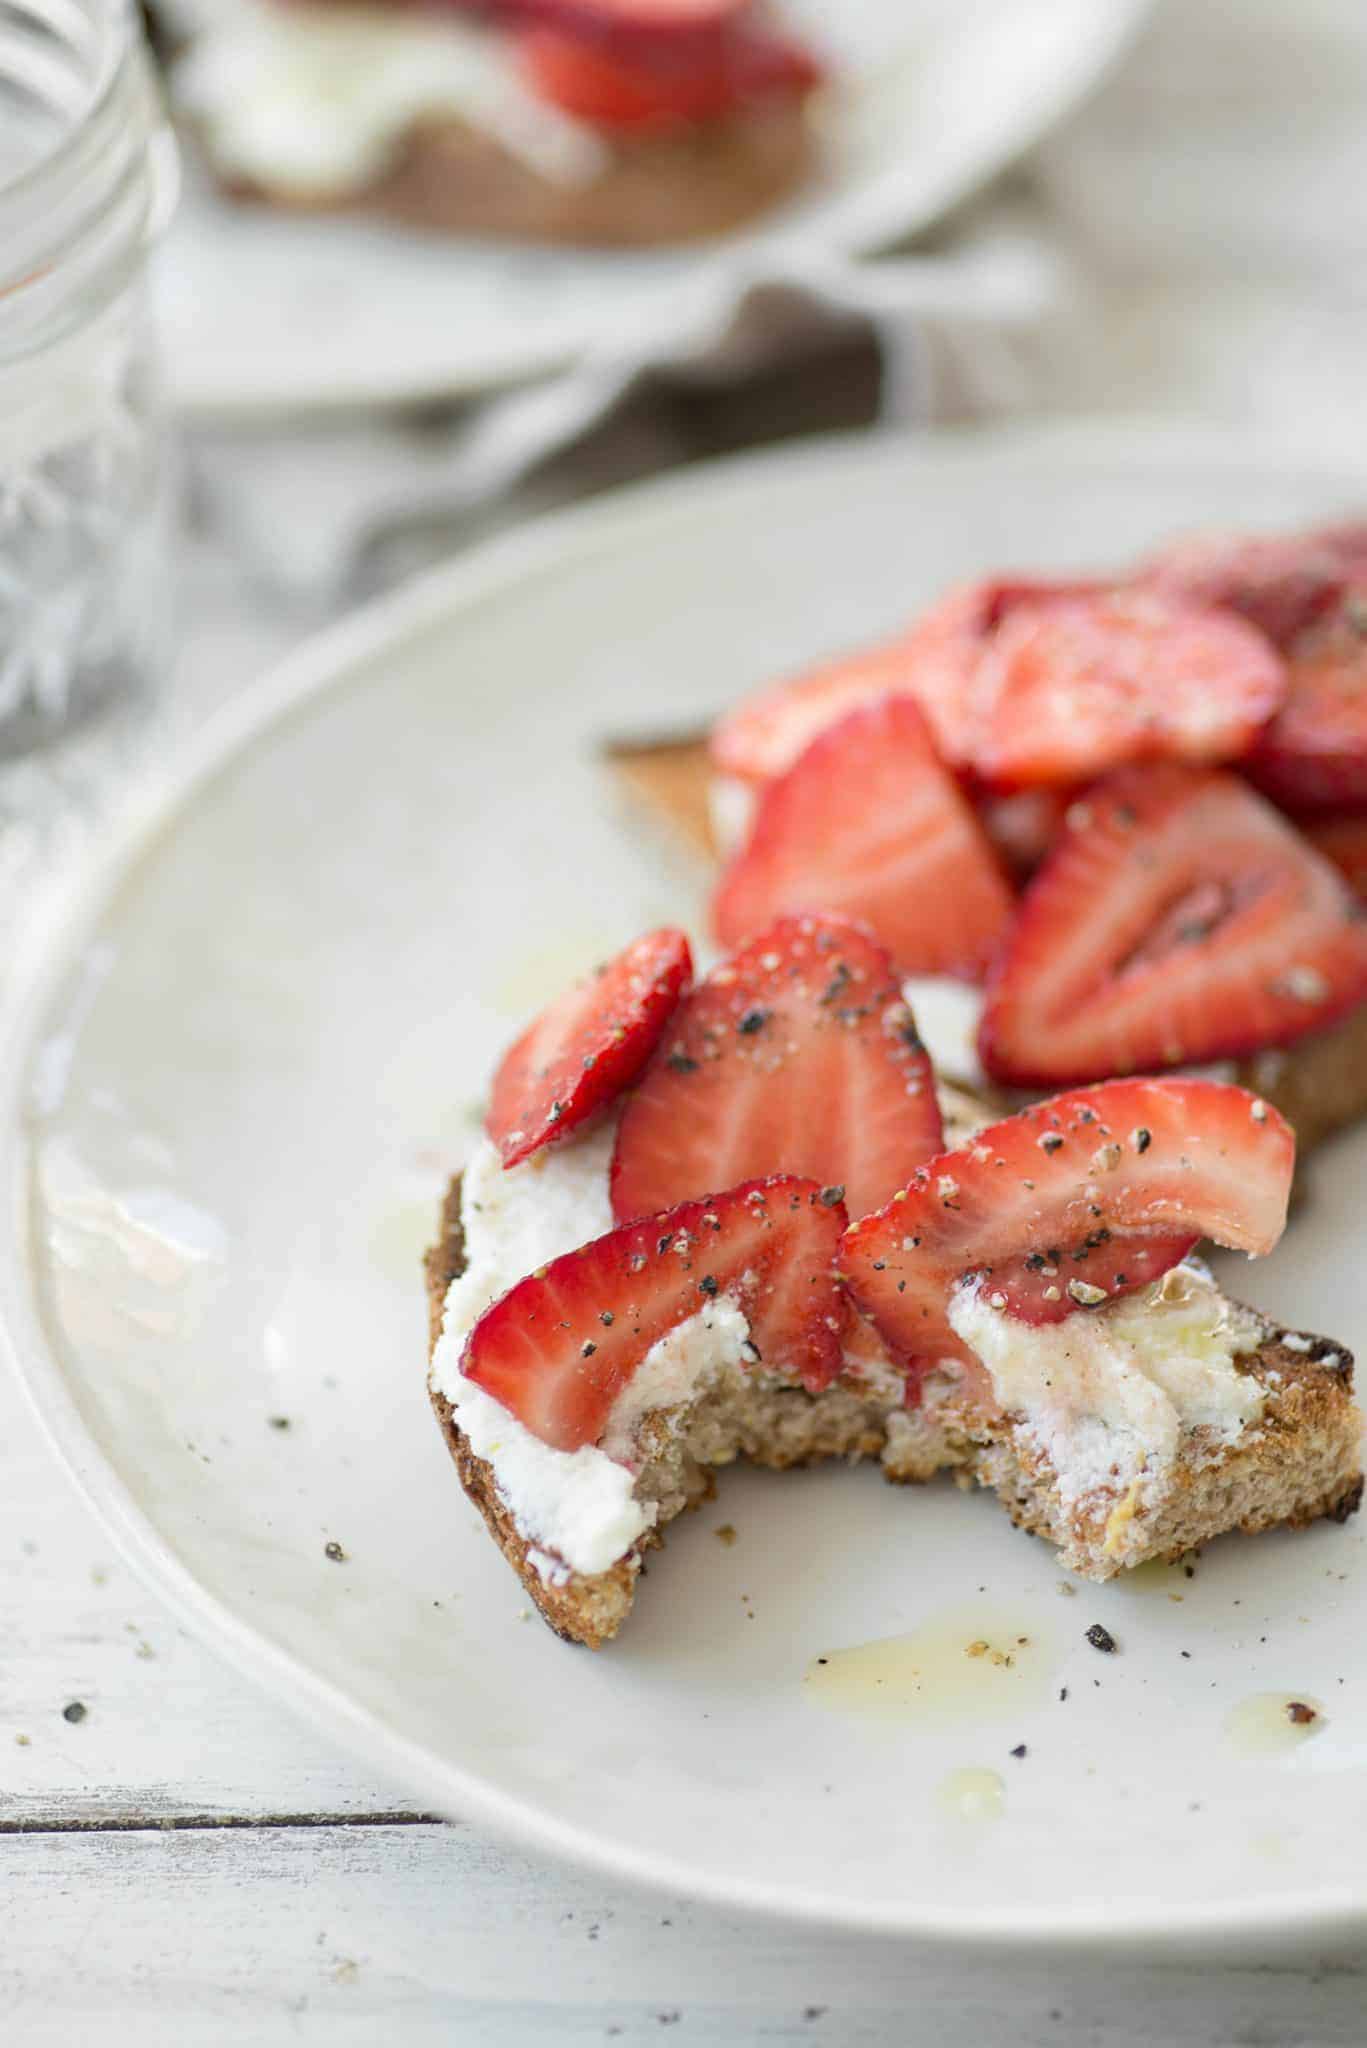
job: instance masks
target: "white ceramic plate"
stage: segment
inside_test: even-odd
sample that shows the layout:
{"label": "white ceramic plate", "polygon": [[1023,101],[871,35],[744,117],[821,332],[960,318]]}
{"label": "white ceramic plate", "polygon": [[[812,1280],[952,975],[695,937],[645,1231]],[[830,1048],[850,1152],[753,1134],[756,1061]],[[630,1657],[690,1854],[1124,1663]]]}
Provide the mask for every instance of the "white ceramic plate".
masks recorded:
{"label": "white ceramic plate", "polygon": [[1147,10],[1147,0],[829,0],[791,0],[791,10],[831,52],[844,82],[832,128],[829,169],[808,191],[758,224],[704,249],[602,252],[432,238],[357,221],[298,218],[225,204],[191,160],[182,207],[159,263],[159,310],[174,388],[183,409],[210,416],[421,400],[473,393],[559,367],[630,322],[648,330],[653,308],[705,264],[752,263],[768,247],[865,253],[924,227],[1039,138],[1092,85]]}
{"label": "white ceramic plate", "polygon": [[[1357,1526],[1216,1545],[1199,1568],[1063,1597],[1050,1551],[1013,1530],[987,1495],[890,1489],[870,1470],[724,1475],[718,1503],[674,1530],[620,1642],[592,1657],[542,1629],[460,1490],[426,1406],[420,1254],[443,1177],[466,1153],[489,1064],[518,1021],[567,977],[650,921],[695,914],[698,882],[616,803],[594,759],[598,735],[691,725],[788,664],[889,626],[951,577],[996,564],[1065,569],[1127,558],[1173,529],[1208,521],[1293,522],[1359,505],[1358,478],[1331,460],[1272,459],[1233,441],[1144,432],[822,446],[668,483],[522,534],[332,632],[238,708],[77,891],[0,1049],[0,1144],[18,1168],[5,1189],[0,1286],[5,1332],[36,1403],[92,1498],[145,1575],[227,1657],[428,1802],[601,1868],[714,1900],[845,1925],[963,1938],[1272,1938],[1367,1918],[1356,1811],[1367,1796],[1367,1567]],[[1267,1267],[1240,1275],[1256,1301],[1354,1345],[1367,1331],[1359,1236],[1364,1134],[1315,1161],[1312,1199]],[[927,1627],[936,1641],[929,1708],[888,1718],[816,1706],[801,1682],[813,1655]],[[1296,1753],[1245,1759],[1224,1730],[1229,1712],[1264,1690],[1308,1695],[1324,1705],[1324,1727]],[[993,1770],[1005,1785],[1000,1818],[973,1823],[943,1808],[942,1781],[958,1769]],[[1018,1648],[979,1697],[961,1645],[980,1636]],[[1083,1640],[1097,1620],[1122,1646],[1105,1658]]]}

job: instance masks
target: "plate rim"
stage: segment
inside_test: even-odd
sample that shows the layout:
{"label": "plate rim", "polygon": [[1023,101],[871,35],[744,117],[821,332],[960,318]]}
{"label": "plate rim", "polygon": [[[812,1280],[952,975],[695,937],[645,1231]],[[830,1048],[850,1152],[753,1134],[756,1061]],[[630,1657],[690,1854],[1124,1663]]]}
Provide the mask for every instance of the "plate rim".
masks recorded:
{"label": "plate rim", "polygon": [[[923,233],[948,212],[974,197],[1011,163],[1041,143],[1068,111],[1100,87],[1151,13],[1156,0],[1092,0],[1089,6],[1073,8],[1074,41],[1090,38],[1061,68],[1063,79],[1018,115],[995,146],[983,149],[970,166],[948,167],[931,196],[909,215],[900,194],[904,181],[899,158],[834,204],[828,226],[772,225],[761,219],[750,230],[697,247],[698,260],[661,296],[672,305],[675,290],[738,289],[751,280],[757,265],[822,256],[849,259],[874,256],[907,237]],[[268,389],[260,382],[231,394],[220,386],[212,391],[178,377],[174,366],[179,354],[163,333],[162,353],[176,415],[187,422],[209,426],[270,421],[299,411],[318,419],[363,409],[380,410],[491,398],[589,362],[598,338],[592,322],[564,320],[518,360],[485,349],[483,363],[442,374],[425,371],[402,380],[335,379],[327,389]],[[1029,0],[1040,14],[1074,0]],[[657,331],[669,332],[667,313]]]}
{"label": "plate rim", "polygon": [[1139,421],[1080,422],[1012,430],[956,429],[909,437],[886,433],[828,436],[704,464],[544,516],[365,605],[309,639],[202,726],[157,773],[132,791],[109,828],[55,884],[24,931],[0,1011],[0,1140],[9,1161],[0,1192],[0,1308],[0,1351],[48,1443],[131,1567],[182,1623],[241,1674],[315,1729],[320,1723],[370,1769],[422,1791],[429,1803],[528,1851],[619,1881],[784,1924],[953,1945],[958,1953],[1204,1951],[1217,1942],[1295,1944],[1360,1932],[1367,1923],[1367,1883],[1266,1893],[1253,1904],[1217,1899],[1173,1909],[1143,1903],[1118,1922],[1103,1901],[1060,1910],[1000,1905],[974,1914],[870,1904],[758,1880],[708,1877],[660,1852],[625,1848],[502,1790],[396,1731],[198,1582],[99,1446],[44,1335],[36,1303],[25,1112],[32,1055],[43,1023],[104,911],[208,781],[314,698],[363,679],[366,665],[396,643],[540,573],[683,519],[721,495],[764,494],[795,468],[828,472],[836,489],[866,466],[990,458],[995,466],[1132,464],[1159,468],[1195,458],[1239,472],[1294,465],[1342,478],[1349,465],[1328,439],[1252,440],[1237,427]]}

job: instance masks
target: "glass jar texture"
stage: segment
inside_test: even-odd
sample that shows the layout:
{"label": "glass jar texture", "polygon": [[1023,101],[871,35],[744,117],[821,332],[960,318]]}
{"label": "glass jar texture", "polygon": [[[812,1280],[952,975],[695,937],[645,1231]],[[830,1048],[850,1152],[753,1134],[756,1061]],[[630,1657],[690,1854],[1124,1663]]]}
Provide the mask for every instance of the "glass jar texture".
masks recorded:
{"label": "glass jar texture", "polygon": [[170,641],[170,460],[147,306],[147,257],[174,199],[175,161],[130,0],[0,0],[0,758],[29,750],[111,705],[148,697],[162,680]]}

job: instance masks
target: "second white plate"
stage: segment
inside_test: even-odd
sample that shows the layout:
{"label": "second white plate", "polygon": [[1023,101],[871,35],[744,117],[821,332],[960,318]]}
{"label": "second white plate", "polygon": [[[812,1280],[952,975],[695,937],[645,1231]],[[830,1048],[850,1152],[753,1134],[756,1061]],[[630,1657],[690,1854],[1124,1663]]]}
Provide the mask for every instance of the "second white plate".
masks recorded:
{"label": "second white plate", "polygon": [[158,304],[174,391],[183,411],[215,417],[460,397],[557,369],[625,326],[649,332],[655,309],[702,267],[752,260],[768,246],[864,253],[923,228],[1037,139],[1091,86],[1148,9],[1147,0],[955,0],[789,0],[837,62],[841,86],[826,174],[790,205],[732,237],[700,248],[607,252],[425,237],[381,223],[299,217],[231,205],[214,192],[191,154],[182,207],[159,261]]}

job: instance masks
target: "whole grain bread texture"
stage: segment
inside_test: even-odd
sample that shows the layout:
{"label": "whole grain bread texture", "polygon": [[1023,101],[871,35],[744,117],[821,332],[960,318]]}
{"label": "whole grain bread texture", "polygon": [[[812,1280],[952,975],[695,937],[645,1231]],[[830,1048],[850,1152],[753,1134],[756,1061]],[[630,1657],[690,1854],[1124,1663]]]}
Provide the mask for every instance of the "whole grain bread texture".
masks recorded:
{"label": "whole grain bread texture", "polygon": [[456,116],[425,120],[409,129],[385,174],[361,192],[290,192],[228,176],[219,181],[230,196],[290,211],[373,214],[431,233],[611,247],[667,245],[721,234],[772,208],[802,185],[815,169],[818,147],[808,108],[799,100],[778,100],[702,125],[612,140],[604,168],[586,183],[550,180],[486,133]]}
{"label": "whole grain bread texture", "polygon": [[[428,1379],[431,1403],[466,1492],[542,1617],[564,1639],[597,1649],[616,1635],[630,1611],[648,1550],[661,1542],[668,1522],[713,1495],[715,1470],[740,1458],[779,1470],[832,1458],[879,1461],[887,1479],[922,1483],[944,1469],[996,1492],[1017,1525],[1056,1544],[1066,1567],[1097,1581],[1153,1558],[1174,1559],[1228,1531],[1304,1526],[1323,1517],[1346,1521],[1362,1500],[1361,1419],[1352,1397],[1353,1360],[1341,1346],[1260,1320],[1258,1348],[1245,1361],[1266,1395],[1262,1419],[1233,1446],[1210,1444],[1194,1431],[1173,1484],[1152,1507],[1132,1496],[1065,1507],[1055,1472],[1015,1417],[971,1413],[949,1383],[930,1390],[918,1408],[902,1406],[899,1387],[877,1377],[839,1383],[817,1397],[740,1371],[711,1390],[680,1429],[675,1418],[652,1418],[653,1437],[643,1443],[641,1491],[657,1503],[658,1518],[633,1553],[602,1573],[544,1575],[500,1497],[492,1467],[471,1452],[450,1402]],[[441,1336],[446,1292],[465,1266],[459,1177],[446,1190],[437,1241],[425,1256],[430,1358]]]}

